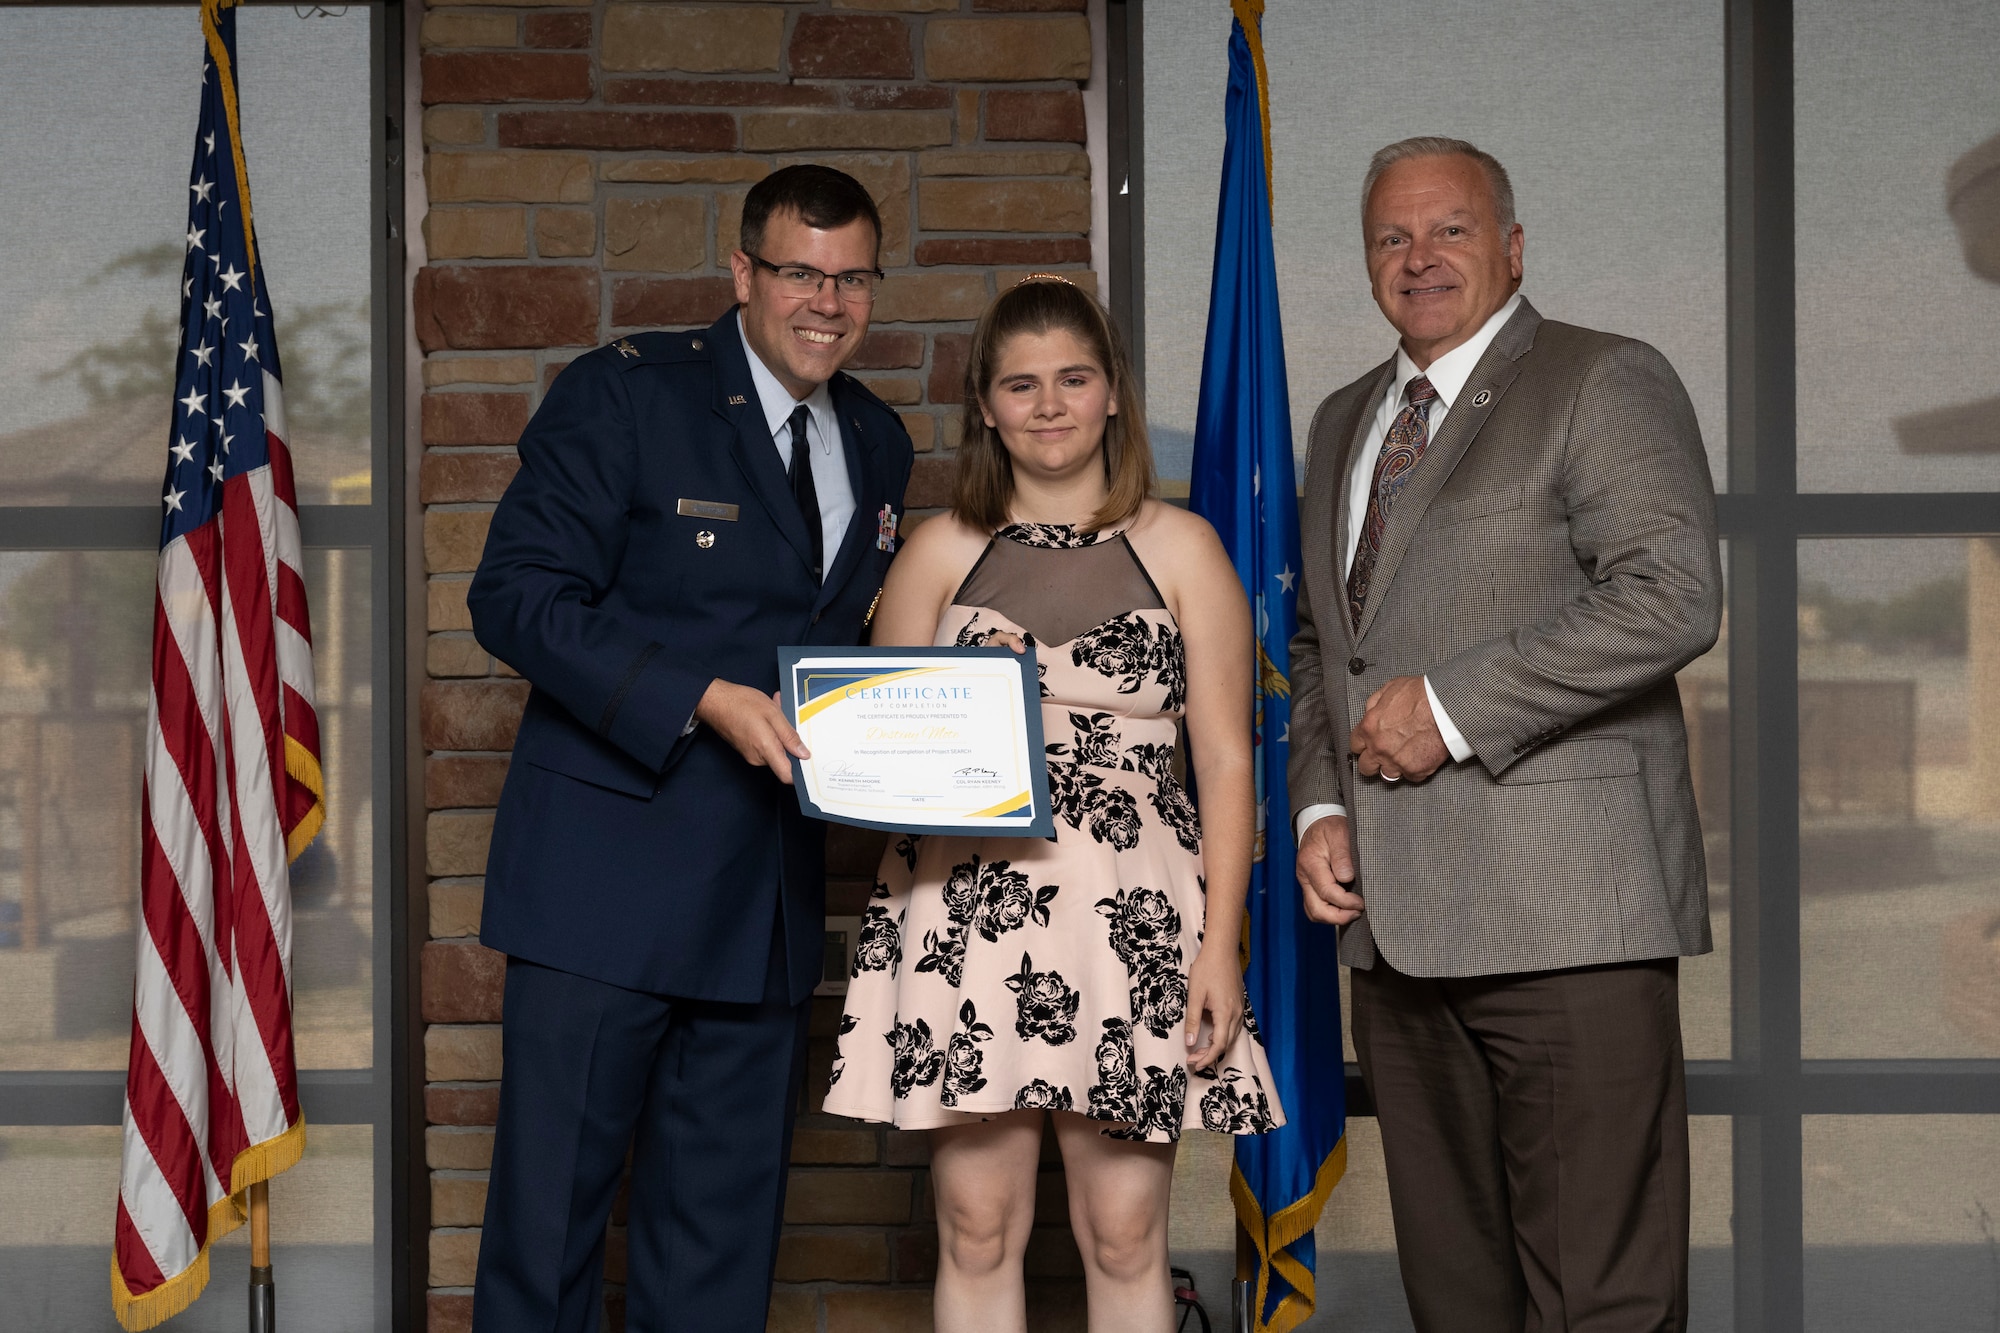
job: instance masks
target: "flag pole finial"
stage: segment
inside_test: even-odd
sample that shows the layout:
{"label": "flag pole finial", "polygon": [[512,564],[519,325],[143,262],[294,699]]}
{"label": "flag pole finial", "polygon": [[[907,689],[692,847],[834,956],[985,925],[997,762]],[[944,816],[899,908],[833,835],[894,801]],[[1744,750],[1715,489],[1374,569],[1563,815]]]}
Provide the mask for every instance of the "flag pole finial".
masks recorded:
{"label": "flag pole finial", "polygon": [[1255,74],[1260,114],[1267,194],[1267,199],[1273,196],[1273,170],[1268,71],[1261,36],[1261,21],[1265,8],[1265,0],[1231,0],[1231,8],[1236,22],[1241,25],[1251,53]]}

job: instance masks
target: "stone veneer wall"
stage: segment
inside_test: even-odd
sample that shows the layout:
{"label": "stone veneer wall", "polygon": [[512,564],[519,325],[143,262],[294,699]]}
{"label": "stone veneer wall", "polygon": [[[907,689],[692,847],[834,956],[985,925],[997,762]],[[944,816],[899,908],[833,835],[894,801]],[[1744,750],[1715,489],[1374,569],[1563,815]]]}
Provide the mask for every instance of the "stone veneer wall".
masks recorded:
{"label": "stone veneer wall", "polygon": [[[1064,268],[1087,280],[1091,194],[1081,93],[1092,56],[1083,0],[764,0],[746,3],[567,3],[563,0],[433,0],[420,21],[427,264],[417,275],[413,316],[422,353],[421,487],[429,637],[421,705],[429,910],[421,980],[432,1226],[428,1251],[429,1328],[467,1330],[498,1091],[503,959],[477,942],[490,823],[527,686],[473,641],[464,598],[494,504],[517,466],[513,446],[552,377],[578,353],[634,330],[707,324],[732,302],[727,266],[746,188],[775,166],[812,159],[844,168],[868,185],[884,215],[883,284],[867,344],[851,367],[902,412],[919,454],[908,502],[916,510],[942,503],[970,324],[1002,283],[1031,268]],[[819,1114],[838,1002],[816,1001],[811,1074],[797,1140],[771,1329],[836,1333],[927,1328],[934,1250],[924,1139]],[[1036,1329],[1081,1328],[1081,1291],[1059,1169],[1047,1170],[1029,1259]],[[858,915],[870,886],[880,839],[835,833],[829,910]],[[622,1329],[623,1199],[608,1238],[608,1327]]]}

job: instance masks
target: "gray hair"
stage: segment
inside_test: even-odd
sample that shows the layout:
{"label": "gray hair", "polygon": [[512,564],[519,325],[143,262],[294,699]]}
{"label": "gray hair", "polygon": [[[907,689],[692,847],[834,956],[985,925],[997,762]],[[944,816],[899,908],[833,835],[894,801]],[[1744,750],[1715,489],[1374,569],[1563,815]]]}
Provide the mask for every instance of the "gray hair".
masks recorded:
{"label": "gray hair", "polygon": [[1502,231],[1510,230],[1516,223],[1514,193],[1508,173],[1496,158],[1464,140],[1440,136],[1416,136],[1393,143],[1377,151],[1372,157],[1363,181],[1362,200],[1364,223],[1368,201],[1380,177],[1394,164],[1411,159],[1447,156],[1466,156],[1479,164],[1487,178]]}

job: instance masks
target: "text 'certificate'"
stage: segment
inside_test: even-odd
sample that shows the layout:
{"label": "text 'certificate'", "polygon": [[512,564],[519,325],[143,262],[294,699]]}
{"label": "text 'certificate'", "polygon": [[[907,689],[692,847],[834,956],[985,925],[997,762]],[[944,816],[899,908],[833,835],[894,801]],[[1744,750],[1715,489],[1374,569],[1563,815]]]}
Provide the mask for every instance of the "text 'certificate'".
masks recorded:
{"label": "text 'certificate'", "polygon": [[812,757],[792,764],[802,810],[815,817],[867,827],[925,833],[1046,837],[1053,834],[1041,724],[1038,677],[1032,652],[1019,656],[1006,648],[780,648],[781,701]]}

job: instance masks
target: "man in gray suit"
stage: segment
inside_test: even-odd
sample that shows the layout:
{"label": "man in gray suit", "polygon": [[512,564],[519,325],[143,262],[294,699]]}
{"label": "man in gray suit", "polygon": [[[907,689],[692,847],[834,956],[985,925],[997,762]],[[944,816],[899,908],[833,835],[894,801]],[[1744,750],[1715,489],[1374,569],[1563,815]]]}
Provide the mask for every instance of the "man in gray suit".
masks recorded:
{"label": "man in gray suit", "polygon": [[1301,517],[1305,588],[1292,655],[1291,789],[1307,915],[1341,927],[1340,960],[1353,969],[1353,1041],[1379,1115],[1404,1286],[1420,1333],[1679,1331],[1686,1322],[1689,1174],[1676,960],[1710,950],[1704,863],[1674,673],[1716,640],[1721,590],[1712,489],[1691,404],[1669,364],[1647,344],[1543,319],[1519,294],[1524,241],[1501,164],[1463,141],[1424,138],[1394,144],[1375,155],[1364,186],[1364,236],[1374,297],[1401,339],[1394,358],[1327,398],[1314,416]]}

